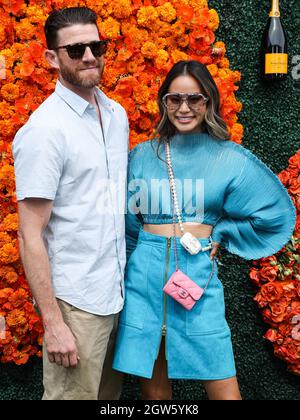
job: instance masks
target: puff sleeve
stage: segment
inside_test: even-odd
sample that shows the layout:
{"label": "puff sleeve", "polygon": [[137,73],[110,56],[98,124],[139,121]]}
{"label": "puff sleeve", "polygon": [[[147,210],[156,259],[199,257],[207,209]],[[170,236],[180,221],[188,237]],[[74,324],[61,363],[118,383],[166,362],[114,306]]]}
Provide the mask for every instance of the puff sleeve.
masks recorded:
{"label": "puff sleeve", "polygon": [[[234,143],[234,149],[239,151],[242,164],[240,173],[230,184],[226,192],[223,209],[223,214],[213,229],[212,239],[222,245],[230,252],[238,255],[248,260],[270,256],[278,252],[289,240],[294,230],[296,219],[296,212],[292,201],[287,191],[279,179],[266,165],[247,149]],[[233,154],[233,159],[236,159],[236,154]],[[232,165],[237,164],[232,161]]]}
{"label": "puff sleeve", "polygon": [[142,163],[139,159],[141,156],[139,152],[140,150],[140,144],[129,152],[128,168],[127,179],[127,211],[125,219],[126,245],[126,251],[127,261],[129,260],[130,256],[135,249],[136,248],[139,234],[139,230],[141,229],[142,225],[142,218],[141,214],[138,209],[138,203],[136,199],[137,194],[138,190],[138,178],[139,168]]}

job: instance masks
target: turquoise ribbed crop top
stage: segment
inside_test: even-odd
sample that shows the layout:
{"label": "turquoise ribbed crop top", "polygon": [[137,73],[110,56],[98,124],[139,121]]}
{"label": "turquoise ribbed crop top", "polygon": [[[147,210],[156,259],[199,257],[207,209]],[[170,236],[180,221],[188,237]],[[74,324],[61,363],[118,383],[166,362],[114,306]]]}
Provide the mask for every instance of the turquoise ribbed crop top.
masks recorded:
{"label": "turquoise ribbed crop top", "polygon": [[[247,149],[231,141],[219,140],[203,133],[196,134],[177,135],[170,140],[170,147],[173,169],[176,181],[178,198],[182,213],[183,222],[197,222],[213,226],[212,239],[225,247],[231,252],[247,259],[256,259],[272,255],[280,250],[289,239],[295,226],[296,212],[289,194],[279,179],[266,165]],[[149,140],[136,146],[130,153],[128,171],[128,212],[126,216],[126,236],[128,253],[132,252],[136,245],[139,230],[143,224],[172,224],[172,210],[167,168],[165,161],[164,147],[160,146],[159,153],[161,160],[157,157],[158,142]]]}

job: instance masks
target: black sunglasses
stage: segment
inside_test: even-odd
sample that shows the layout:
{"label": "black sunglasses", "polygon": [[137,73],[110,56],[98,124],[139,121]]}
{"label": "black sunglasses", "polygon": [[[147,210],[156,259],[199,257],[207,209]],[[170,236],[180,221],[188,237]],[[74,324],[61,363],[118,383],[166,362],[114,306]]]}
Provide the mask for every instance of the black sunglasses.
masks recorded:
{"label": "black sunglasses", "polygon": [[85,53],[87,47],[89,47],[94,57],[99,57],[105,54],[107,50],[108,42],[110,41],[106,40],[102,40],[98,41],[93,41],[89,43],[83,43],[71,44],[54,48],[54,50],[65,49],[66,49],[68,54],[71,59],[82,59]]}

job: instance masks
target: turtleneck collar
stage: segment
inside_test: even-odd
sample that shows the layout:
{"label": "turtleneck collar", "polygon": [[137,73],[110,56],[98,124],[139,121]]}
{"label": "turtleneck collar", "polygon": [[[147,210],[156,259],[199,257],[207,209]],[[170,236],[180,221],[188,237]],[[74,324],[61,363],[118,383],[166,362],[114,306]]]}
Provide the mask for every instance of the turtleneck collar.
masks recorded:
{"label": "turtleneck collar", "polygon": [[184,146],[191,147],[195,145],[200,146],[206,142],[204,141],[208,139],[208,138],[212,139],[211,138],[208,133],[205,133],[200,132],[196,133],[178,134],[177,134],[170,140],[171,146],[172,148],[172,145],[177,146]]}

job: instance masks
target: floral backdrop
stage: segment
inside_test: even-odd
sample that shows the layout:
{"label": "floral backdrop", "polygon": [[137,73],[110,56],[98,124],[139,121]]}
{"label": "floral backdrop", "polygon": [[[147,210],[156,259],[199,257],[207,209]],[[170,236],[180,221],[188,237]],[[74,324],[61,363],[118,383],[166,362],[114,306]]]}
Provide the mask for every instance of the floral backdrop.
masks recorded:
{"label": "floral backdrop", "polygon": [[[31,355],[39,355],[43,331],[41,322],[35,311],[18,252],[17,233],[18,223],[11,144],[17,130],[25,123],[32,112],[53,92],[57,76],[56,72],[50,69],[43,57],[45,42],[43,27],[46,17],[53,9],[81,5],[87,5],[97,12],[101,35],[111,41],[106,56],[106,66],[101,85],[106,94],[123,105],[128,113],[131,127],[130,140],[132,147],[148,139],[157,121],[158,111],[156,99],[159,86],[172,65],[182,59],[196,59],[207,66],[219,89],[222,101],[222,113],[230,132],[232,141],[242,143],[243,129],[236,116],[243,108],[234,95],[241,77],[239,72],[231,70],[224,43],[216,40],[215,33],[219,25],[218,13],[209,7],[206,0],[87,0],[83,1],[61,0],[0,0],[0,193],[1,197],[0,218],[0,316],[7,321],[5,338],[0,339],[0,362],[26,363]],[[299,260],[299,221],[293,239],[278,255],[256,262],[249,276],[261,288],[256,298],[263,311],[264,318],[272,327],[265,336],[274,344],[276,354],[286,360],[294,373],[300,373],[300,343],[295,333],[294,316],[300,313]],[[298,154],[291,159],[289,168],[279,176],[288,189],[299,211],[300,205],[299,176],[300,160]]]}
{"label": "floral backdrop", "polygon": [[290,242],[276,255],[255,262],[254,266],[250,271],[250,278],[260,289],[255,299],[262,311],[264,321],[271,326],[264,337],[274,344],[275,354],[289,364],[289,370],[293,373],[300,375],[300,219],[299,215],[300,207],[300,150],[296,155],[290,158],[288,168],[279,174],[279,178],[288,190],[297,210],[297,221],[295,230]]}

